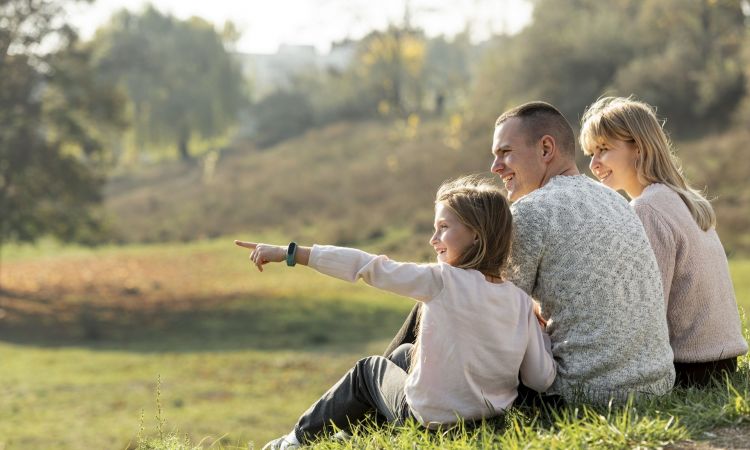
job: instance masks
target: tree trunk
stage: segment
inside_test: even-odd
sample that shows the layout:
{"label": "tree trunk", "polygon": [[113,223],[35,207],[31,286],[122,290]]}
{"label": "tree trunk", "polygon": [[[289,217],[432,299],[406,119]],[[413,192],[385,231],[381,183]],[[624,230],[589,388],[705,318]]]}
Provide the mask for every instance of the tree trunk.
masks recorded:
{"label": "tree trunk", "polygon": [[0,293],[1,295],[3,291],[2,280],[2,255],[3,241],[3,237],[4,236],[0,235]]}
{"label": "tree trunk", "polygon": [[189,142],[189,131],[182,131],[178,139],[178,146],[179,156],[181,161],[186,161],[190,160],[189,150],[188,146]]}

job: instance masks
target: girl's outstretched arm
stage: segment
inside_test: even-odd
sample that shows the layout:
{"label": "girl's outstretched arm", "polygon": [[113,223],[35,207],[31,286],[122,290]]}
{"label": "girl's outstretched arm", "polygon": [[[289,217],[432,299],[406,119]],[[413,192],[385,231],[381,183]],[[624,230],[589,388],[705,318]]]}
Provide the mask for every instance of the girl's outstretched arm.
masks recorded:
{"label": "girl's outstretched arm", "polygon": [[[295,261],[300,264],[307,265],[321,273],[353,283],[359,279],[374,287],[422,301],[428,301],[443,290],[442,264],[429,264],[403,263],[390,260],[384,256],[373,255],[360,250],[342,247],[316,245],[312,247],[298,247]],[[252,250],[250,260],[262,271],[263,265],[272,262],[282,262],[286,260],[287,247],[247,242],[235,241],[236,245]]]}
{"label": "girl's outstretched arm", "polygon": [[[287,248],[280,246],[235,240],[235,245],[252,250],[250,256],[250,260],[257,266],[259,271],[263,271],[263,265],[272,262],[282,262],[286,260],[286,256]],[[307,247],[297,246],[295,257],[295,264],[308,265],[311,248]]]}

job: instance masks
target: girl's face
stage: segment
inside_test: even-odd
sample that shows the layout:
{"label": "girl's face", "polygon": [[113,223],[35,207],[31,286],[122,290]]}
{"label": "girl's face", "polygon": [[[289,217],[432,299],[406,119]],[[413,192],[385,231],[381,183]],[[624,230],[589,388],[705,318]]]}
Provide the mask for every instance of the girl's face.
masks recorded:
{"label": "girl's face", "polygon": [[435,232],[430,241],[437,254],[437,261],[454,265],[458,263],[461,257],[470,246],[473,245],[477,237],[475,233],[468,227],[462,223],[453,211],[442,202],[436,203],[434,224]]}
{"label": "girl's face", "polygon": [[632,198],[634,191],[638,191],[638,196],[642,188],[638,190],[639,183],[637,176],[636,164],[639,156],[636,146],[631,142],[620,140],[612,139],[597,143],[591,154],[591,160],[589,166],[591,171],[601,183],[615,190],[625,190]]}

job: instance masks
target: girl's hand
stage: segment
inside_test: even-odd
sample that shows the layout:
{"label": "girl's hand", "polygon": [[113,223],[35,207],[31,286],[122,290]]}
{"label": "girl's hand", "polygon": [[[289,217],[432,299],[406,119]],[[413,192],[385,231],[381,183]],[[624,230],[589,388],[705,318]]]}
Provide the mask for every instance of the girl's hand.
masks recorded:
{"label": "girl's hand", "polygon": [[536,301],[532,299],[533,305],[533,311],[539,324],[543,330],[546,330],[547,320],[542,316],[540,304]]}
{"label": "girl's hand", "polygon": [[235,240],[235,245],[252,250],[249,258],[257,267],[259,271],[263,271],[263,265],[272,262],[281,262],[286,260],[286,247],[271,245],[267,244],[247,242]]}

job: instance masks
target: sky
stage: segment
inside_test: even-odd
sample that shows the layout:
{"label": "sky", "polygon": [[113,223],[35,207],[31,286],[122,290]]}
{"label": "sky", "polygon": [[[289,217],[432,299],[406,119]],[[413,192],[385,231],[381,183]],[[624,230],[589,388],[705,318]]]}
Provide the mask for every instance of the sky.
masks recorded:
{"label": "sky", "polygon": [[313,44],[320,53],[327,53],[332,43],[346,38],[359,39],[374,29],[384,30],[390,23],[403,24],[405,4],[409,5],[412,25],[423,28],[429,36],[443,35],[452,36],[463,30],[467,21],[472,22],[472,39],[478,42],[486,39],[494,33],[515,33],[530,21],[532,8],[528,0],[295,0],[152,0],[97,0],[91,4],[83,2],[69,8],[68,12],[71,20],[85,40],[90,38],[98,27],[106,23],[112,14],[124,8],[137,12],[150,3],[162,12],[171,14],[181,19],[198,16],[213,23],[220,29],[227,20],[232,20],[242,33],[235,50],[246,53],[275,53],[280,44]]}

